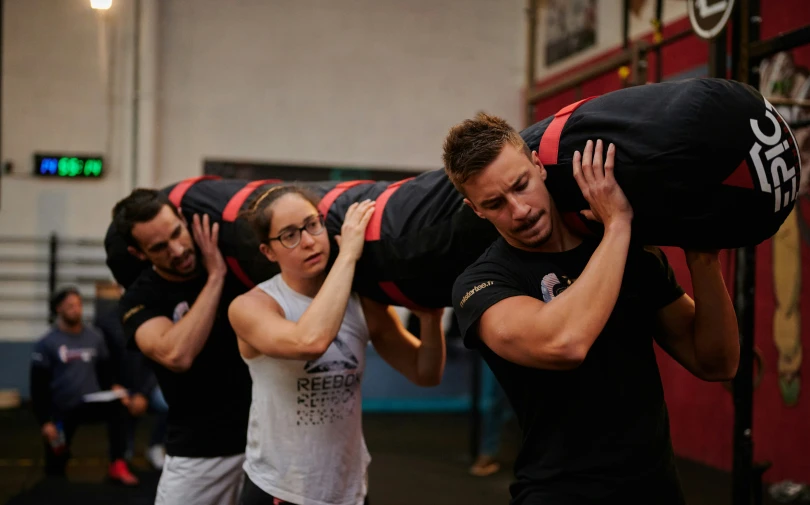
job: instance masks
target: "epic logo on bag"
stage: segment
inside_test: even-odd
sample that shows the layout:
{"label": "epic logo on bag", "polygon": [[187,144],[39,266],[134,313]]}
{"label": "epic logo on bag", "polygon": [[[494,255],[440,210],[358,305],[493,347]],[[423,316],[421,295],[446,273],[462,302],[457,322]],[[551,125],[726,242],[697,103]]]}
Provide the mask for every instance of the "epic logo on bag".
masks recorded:
{"label": "epic logo on bag", "polygon": [[757,119],[750,119],[750,125],[754,135],[757,140],[748,151],[756,172],[759,189],[763,192],[774,194],[774,213],[778,212],[787,207],[796,200],[798,190],[801,165],[794,137],[784,120],[769,102],[765,100],[766,111],[763,118]]}

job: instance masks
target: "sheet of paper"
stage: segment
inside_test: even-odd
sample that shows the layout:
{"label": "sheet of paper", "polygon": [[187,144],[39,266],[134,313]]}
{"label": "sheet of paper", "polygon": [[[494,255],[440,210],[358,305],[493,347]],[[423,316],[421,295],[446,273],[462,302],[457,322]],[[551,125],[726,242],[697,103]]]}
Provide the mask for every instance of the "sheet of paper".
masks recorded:
{"label": "sheet of paper", "polygon": [[108,402],[117,400],[126,397],[126,390],[109,390],[107,391],[101,391],[94,393],[88,394],[83,396],[84,402]]}

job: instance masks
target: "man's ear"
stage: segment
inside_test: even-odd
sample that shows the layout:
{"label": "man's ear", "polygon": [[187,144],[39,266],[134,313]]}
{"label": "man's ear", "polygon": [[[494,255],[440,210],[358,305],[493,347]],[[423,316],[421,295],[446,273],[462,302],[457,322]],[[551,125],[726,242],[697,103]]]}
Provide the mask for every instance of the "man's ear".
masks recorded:
{"label": "man's ear", "polygon": [[182,211],[182,209],[179,205],[177,208],[177,210],[179,218],[183,223],[186,227],[188,227],[188,223]]}
{"label": "man's ear", "polygon": [[127,247],[128,252],[137,258],[142,261],[146,261],[147,259],[146,255],[143,252],[136,248],[131,246]]}
{"label": "man's ear", "polygon": [[261,252],[269,261],[273,262],[277,262],[277,256],[269,245],[262,242],[259,247]]}
{"label": "man's ear", "polygon": [[465,198],[464,197],[463,202],[473,210],[478,217],[482,219],[486,219],[478,210],[474,204],[469,200]]}
{"label": "man's ear", "polygon": [[539,158],[537,151],[532,151],[532,161],[535,166],[538,167],[540,176],[543,181],[547,178],[547,172],[545,168]]}

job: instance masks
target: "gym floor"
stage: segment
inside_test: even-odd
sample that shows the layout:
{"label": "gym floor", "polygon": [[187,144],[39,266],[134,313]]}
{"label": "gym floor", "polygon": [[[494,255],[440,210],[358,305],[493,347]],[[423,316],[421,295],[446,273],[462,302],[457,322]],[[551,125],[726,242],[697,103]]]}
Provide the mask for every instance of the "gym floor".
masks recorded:
{"label": "gym floor", "polygon": [[[468,443],[469,431],[468,417],[464,415],[436,414],[368,414],[363,418],[367,444],[372,456],[370,471],[370,500],[374,505],[451,504],[508,504],[508,486],[511,479],[511,468],[507,463],[498,474],[484,478],[472,477],[466,472],[470,463]],[[106,431],[103,425],[82,427],[77,433],[67,480],[47,480],[43,478],[41,444],[35,422],[28,408],[0,410],[0,502],[12,505],[76,504],[113,504],[144,505],[153,503],[159,472],[152,470],[142,455],[147,440],[151,421],[147,420],[139,426],[136,442],[136,455],[131,466],[141,480],[141,485],[133,490],[105,482],[106,463]],[[678,464],[689,505],[722,505],[730,503],[731,475],[682,459]],[[507,461],[514,457],[518,442],[517,425],[509,425],[504,441],[503,456]],[[766,495],[764,503],[771,503]]]}

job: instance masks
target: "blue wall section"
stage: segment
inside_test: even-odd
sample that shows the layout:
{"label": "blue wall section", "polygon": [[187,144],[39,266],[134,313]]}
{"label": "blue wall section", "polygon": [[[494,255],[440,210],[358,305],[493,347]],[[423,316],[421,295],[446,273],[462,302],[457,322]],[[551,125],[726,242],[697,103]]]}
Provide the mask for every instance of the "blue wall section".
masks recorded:
{"label": "blue wall section", "polygon": [[17,389],[23,399],[29,399],[29,371],[31,355],[35,342],[0,342],[0,389]]}
{"label": "blue wall section", "polygon": [[448,412],[469,410],[471,403],[471,383],[473,359],[477,358],[477,354],[463,349],[453,348],[452,343],[448,354],[444,375],[440,385],[430,388],[416,386],[392,368],[370,346],[367,353],[366,369],[363,381],[363,410],[371,412],[433,412],[437,411]]}

